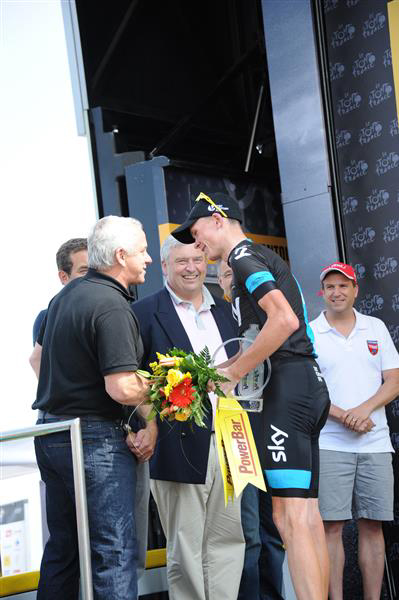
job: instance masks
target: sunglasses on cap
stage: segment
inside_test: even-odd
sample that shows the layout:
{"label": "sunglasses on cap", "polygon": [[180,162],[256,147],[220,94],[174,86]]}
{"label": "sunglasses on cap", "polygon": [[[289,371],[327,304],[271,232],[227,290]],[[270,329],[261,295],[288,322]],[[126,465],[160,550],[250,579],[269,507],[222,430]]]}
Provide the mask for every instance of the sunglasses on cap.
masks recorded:
{"label": "sunglasses on cap", "polygon": [[214,209],[220,213],[223,217],[228,218],[228,215],[217,205],[214,202],[211,198],[202,192],[200,192],[200,193],[195,200],[195,202],[197,202],[201,200],[204,200],[214,207]]}

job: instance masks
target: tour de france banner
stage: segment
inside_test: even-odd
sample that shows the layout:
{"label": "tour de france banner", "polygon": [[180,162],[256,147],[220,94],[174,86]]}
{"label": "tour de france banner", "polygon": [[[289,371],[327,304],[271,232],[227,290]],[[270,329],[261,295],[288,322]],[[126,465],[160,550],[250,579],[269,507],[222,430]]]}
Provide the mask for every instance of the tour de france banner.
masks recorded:
{"label": "tour de france banner", "polygon": [[266,492],[263,475],[253,435],[247,413],[235,398],[223,398],[219,397],[215,418],[215,432],[220,466],[223,480],[225,503],[226,507],[229,499],[234,500],[234,494],[237,498],[249,483]]}
{"label": "tour de france banner", "polygon": [[[391,47],[393,26],[391,8],[385,0],[324,0],[324,15],[330,83],[340,194],[340,205],[345,238],[347,260],[356,270],[359,286],[359,292],[356,307],[362,313],[381,318],[387,326],[397,348],[399,348],[399,129],[393,70],[393,59],[398,60]],[[394,459],[395,479],[395,521],[386,526],[387,556],[394,573],[399,572],[399,400],[395,400],[387,408],[392,442],[397,454]]]}

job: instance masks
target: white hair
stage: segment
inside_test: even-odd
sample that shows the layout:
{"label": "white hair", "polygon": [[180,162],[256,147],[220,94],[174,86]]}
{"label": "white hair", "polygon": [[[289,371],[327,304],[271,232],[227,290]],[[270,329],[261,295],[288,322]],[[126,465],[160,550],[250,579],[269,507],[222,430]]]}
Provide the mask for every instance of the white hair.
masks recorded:
{"label": "white hair", "polygon": [[115,263],[115,253],[118,248],[123,248],[129,256],[134,252],[137,242],[137,236],[138,232],[143,230],[141,222],[133,218],[115,216],[111,215],[100,219],[93,227],[88,237],[88,266],[93,269],[104,270],[112,267]]}
{"label": "white hair", "polygon": [[181,247],[187,245],[182,243],[175,238],[171,235],[168,235],[162,244],[161,248],[160,253],[161,262],[168,262],[171,250],[176,247]]}

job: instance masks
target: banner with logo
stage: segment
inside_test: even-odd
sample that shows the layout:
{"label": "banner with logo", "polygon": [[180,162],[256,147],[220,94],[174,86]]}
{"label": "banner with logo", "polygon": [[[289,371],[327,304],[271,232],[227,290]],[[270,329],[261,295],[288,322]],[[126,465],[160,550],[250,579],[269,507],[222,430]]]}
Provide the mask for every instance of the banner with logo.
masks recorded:
{"label": "banner with logo", "polygon": [[235,398],[223,398],[219,397],[215,418],[215,432],[220,466],[224,485],[225,504],[227,505],[229,498],[233,499],[234,495],[238,497],[249,482],[251,484],[266,492],[264,480],[256,447],[247,413]]}
{"label": "banner with logo", "polygon": [[[395,344],[399,349],[399,131],[393,77],[387,6],[387,0],[324,0],[324,13],[332,105],[340,189],[340,200],[348,260],[355,268],[359,282],[359,294],[356,306],[360,312],[381,318],[387,326]],[[399,574],[399,400],[395,400],[387,409],[393,445],[396,450],[395,477],[395,521],[386,527],[387,556],[393,572]],[[399,590],[399,575],[396,575],[396,586]]]}

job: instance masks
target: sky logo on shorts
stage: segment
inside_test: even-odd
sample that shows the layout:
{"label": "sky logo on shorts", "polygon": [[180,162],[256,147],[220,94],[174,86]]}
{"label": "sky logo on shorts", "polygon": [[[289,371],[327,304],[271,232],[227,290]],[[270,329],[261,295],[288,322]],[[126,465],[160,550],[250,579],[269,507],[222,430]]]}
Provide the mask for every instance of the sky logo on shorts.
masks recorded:
{"label": "sky logo on shorts", "polygon": [[271,439],[274,445],[268,445],[267,449],[272,451],[272,455],[273,461],[278,462],[283,459],[283,463],[287,461],[287,457],[286,457],[284,444],[285,438],[288,438],[288,434],[276,427],[272,424],[270,424],[271,429],[275,432],[271,435]]}
{"label": "sky logo on shorts", "polygon": [[378,352],[378,341],[375,341],[367,340],[367,345],[369,350],[372,355],[376,355]]}

